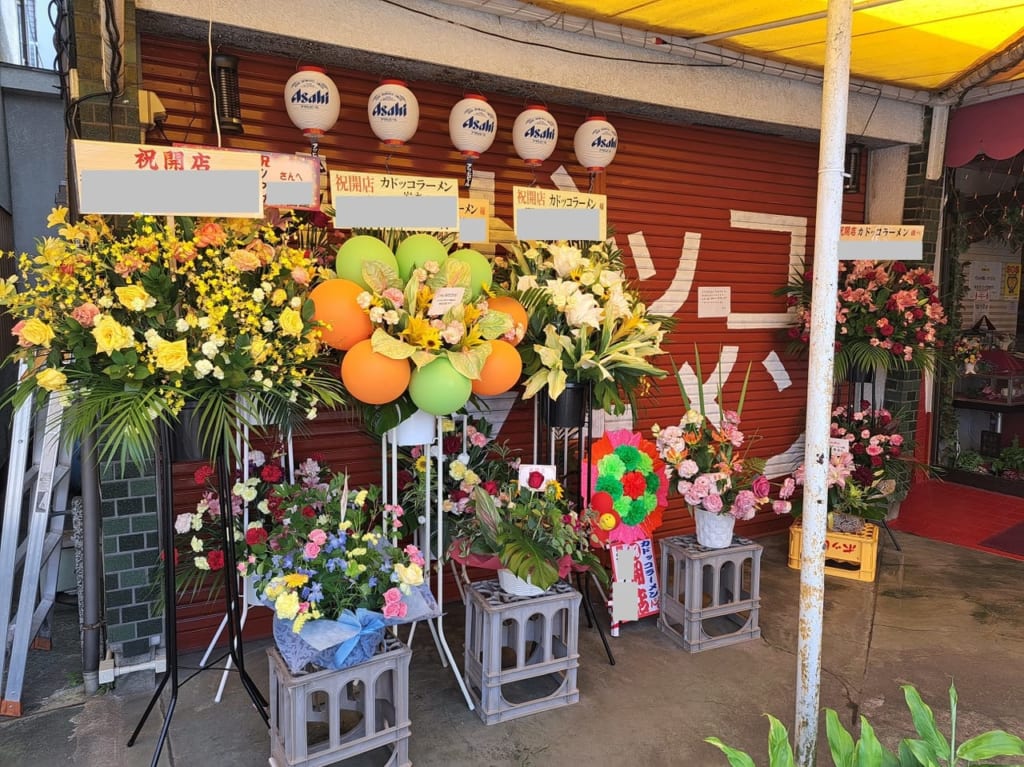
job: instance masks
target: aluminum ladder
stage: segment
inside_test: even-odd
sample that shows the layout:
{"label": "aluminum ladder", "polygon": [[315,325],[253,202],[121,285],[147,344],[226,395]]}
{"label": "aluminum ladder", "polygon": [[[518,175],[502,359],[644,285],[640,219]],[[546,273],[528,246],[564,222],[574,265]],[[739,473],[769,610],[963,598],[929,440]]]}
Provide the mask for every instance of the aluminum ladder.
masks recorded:
{"label": "aluminum ladder", "polygon": [[[54,603],[70,480],[70,452],[61,444],[62,406],[56,393],[47,397],[46,406],[35,412],[30,398],[18,407],[12,421],[12,434],[0,545],[0,688],[0,716],[21,716],[21,696],[29,648],[49,651],[51,644],[50,617]],[[13,603],[14,589],[20,584],[19,598]],[[26,374],[23,363],[18,378]]]}

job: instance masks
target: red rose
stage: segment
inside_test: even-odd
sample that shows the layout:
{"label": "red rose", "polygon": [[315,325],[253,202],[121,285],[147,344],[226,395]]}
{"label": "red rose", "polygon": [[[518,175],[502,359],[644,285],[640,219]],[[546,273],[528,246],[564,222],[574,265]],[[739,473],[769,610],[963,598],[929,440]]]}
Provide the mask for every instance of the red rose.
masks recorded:
{"label": "red rose", "polygon": [[254,527],[246,530],[245,538],[246,542],[249,546],[265,543],[268,537],[267,531],[260,527]]}
{"label": "red rose", "polygon": [[268,463],[261,468],[260,475],[261,479],[266,482],[272,483],[276,483],[281,481],[283,477],[283,471],[280,465],[275,463]]}
{"label": "red rose", "polygon": [[214,471],[212,467],[208,465],[204,465],[194,472],[194,479],[197,485],[203,485],[214,475]]}
{"label": "red rose", "polygon": [[530,488],[536,490],[542,488],[545,483],[545,478],[542,472],[534,470],[529,473],[527,483]]}
{"label": "red rose", "polygon": [[302,516],[308,518],[312,518],[316,516],[316,512],[312,507],[307,505],[302,508],[301,512]]}
{"label": "red rose", "polygon": [[899,274],[903,274],[908,271],[907,266],[902,262],[897,261],[892,263],[891,268],[893,272]]}
{"label": "red rose", "polygon": [[212,571],[222,570],[224,566],[224,553],[220,550],[211,550],[207,556],[207,561]]}
{"label": "red rose", "polygon": [[498,496],[500,489],[498,482],[492,480],[488,480],[481,483],[481,487],[491,496]]}
{"label": "red rose", "polygon": [[455,454],[461,452],[462,441],[460,437],[456,436],[448,436],[443,439],[442,445],[444,454]]}

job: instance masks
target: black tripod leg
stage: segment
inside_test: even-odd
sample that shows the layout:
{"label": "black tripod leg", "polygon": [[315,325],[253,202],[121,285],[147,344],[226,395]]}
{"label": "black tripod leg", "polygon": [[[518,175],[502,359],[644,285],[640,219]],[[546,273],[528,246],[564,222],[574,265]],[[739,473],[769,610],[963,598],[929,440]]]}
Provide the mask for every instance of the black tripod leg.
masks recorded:
{"label": "black tripod leg", "polygon": [[588,573],[577,573],[577,583],[580,588],[584,610],[587,617],[589,627],[596,627],[603,645],[610,664],[614,666],[616,662],[606,635],[597,618],[591,598],[590,593]]}

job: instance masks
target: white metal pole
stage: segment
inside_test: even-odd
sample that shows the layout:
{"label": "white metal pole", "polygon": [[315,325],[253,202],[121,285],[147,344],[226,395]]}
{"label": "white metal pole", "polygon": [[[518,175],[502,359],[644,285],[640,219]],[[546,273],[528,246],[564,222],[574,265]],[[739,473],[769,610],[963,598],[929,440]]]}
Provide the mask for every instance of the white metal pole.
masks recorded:
{"label": "white metal pole", "polygon": [[798,643],[797,692],[795,724],[796,759],[799,767],[812,767],[815,760],[819,708],[824,582],[824,552],[827,512],[827,473],[829,461],[829,431],[833,383],[835,316],[838,274],[838,242],[842,211],[842,194],[848,97],[852,15],[852,0],[830,0],[828,4],[825,66],[823,88],[812,289],[805,455],[806,479],[804,494]]}

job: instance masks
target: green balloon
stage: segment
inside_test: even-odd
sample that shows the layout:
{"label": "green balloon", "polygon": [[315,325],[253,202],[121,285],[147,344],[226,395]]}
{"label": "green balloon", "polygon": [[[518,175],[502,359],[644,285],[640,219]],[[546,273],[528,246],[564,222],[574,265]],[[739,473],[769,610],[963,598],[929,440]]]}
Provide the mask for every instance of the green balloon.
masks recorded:
{"label": "green balloon", "polygon": [[339,278],[347,279],[360,285],[367,290],[369,286],[363,276],[363,263],[375,261],[388,266],[398,275],[398,263],[390,248],[380,239],[366,235],[357,235],[346,240],[338,249],[336,263],[336,273]]}
{"label": "green balloon", "polygon": [[434,261],[440,264],[444,262],[448,256],[446,247],[432,235],[420,233],[412,235],[401,242],[395,252],[399,273],[403,282],[408,282],[414,269],[421,267],[428,261]]}
{"label": "green balloon", "polygon": [[421,409],[433,415],[445,415],[455,412],[465,405],[471,394],[472,382],[457,371],[446,358],[440,357],[416,370],[412,374],[408,392],[414,404]]}
{"label": "green balloon", "polygon": [[491,264],[485,256],[473,249],[460,249],[449,255],[449,259],[460,261],[467,264],[470,268],[470,293],[473,300],[481,294],[484,287],[489,287],[493,279],[493,273]]}

